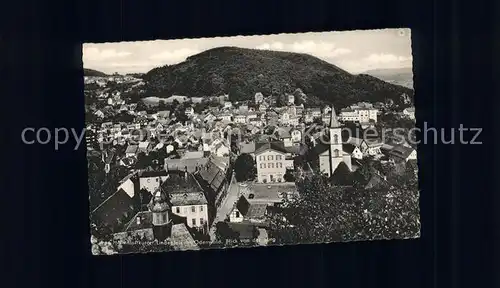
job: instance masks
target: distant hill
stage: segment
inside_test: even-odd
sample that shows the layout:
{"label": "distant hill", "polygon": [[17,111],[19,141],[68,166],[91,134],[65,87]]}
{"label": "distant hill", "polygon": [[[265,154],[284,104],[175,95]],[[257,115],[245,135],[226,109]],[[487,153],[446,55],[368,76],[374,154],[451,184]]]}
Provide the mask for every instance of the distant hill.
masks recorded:
{"label": "distant hill", "polygon": [[91,76],[100,77],[104,77],[108,76],[108,75],[102,72],[95,70],[91,69],[83,68],[84,74],[84,76]]}
{"label": "distant hill", "polygon": [[308,99],[316,99],[342,107],[358,101],[366,101],[375,102],[391,99],[396,103],[401,103],[401,94],[405,93],[413,98],[413,91],[407,88],[390,84],[374,77],[367,75],[353,75],[332,64],[307,54],[247,49],[234,47],[219,47],[188,57],[186,61],[175,65],[159,67],[148,72],[144,77],[146,84],[146,95],[150,96],[167,97],[174,94],[194,97],[213,96],[228,93],[231,100],[252,100],[256,92],[261,92],[266,96],[272,94],[279,95],[285,93],[291,93],[298,87],[307,95]]}
{"label": "distant hill", "polygon": [[412,68],[399,68],[395,69],[382,69],[370,70],[363,73],[376,77],[389,83],[399,85],[413,89],[413,73]]}

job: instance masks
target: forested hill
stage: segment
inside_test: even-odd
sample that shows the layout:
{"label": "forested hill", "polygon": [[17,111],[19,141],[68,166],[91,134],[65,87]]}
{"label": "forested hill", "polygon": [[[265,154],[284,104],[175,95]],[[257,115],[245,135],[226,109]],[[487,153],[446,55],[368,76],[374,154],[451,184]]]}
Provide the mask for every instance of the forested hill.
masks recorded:
{"label": "forested hill", "polygon": [[88,76],[103,77],[108,76],[108,75],[102,72],[95,70],[91,69],[83,68],[84,74],[84,76]]}
{"label": "forested hill", "polygon": [[405,93],[413,98],[413,90],[404,87],[390,84],[369,75],[353,75],[332,64],[307,54],[247,49],[234,47],[219,47],[191,56],[185,61],[175,65],[159,67],[148,72],[145,76],[147,96],[167,97],[174,94],[194,97],[211,96],[228,94],[231,100],[243,100],[252,99],[256,92],[262,92],[264,95],[290,93],[299,88],[306,94],[308,98],[317,99],[342,107],[358,101],[382,102],[391,99],[396,103],[401,103],[401,95]]}

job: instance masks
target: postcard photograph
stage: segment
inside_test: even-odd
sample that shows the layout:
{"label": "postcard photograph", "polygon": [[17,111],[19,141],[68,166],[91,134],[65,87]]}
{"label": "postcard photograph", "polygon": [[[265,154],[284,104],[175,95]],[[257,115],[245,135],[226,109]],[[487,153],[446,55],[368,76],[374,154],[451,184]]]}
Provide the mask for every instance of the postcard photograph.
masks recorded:
{"label": "postcard photograph", "polygon": [[108,43],[83,43],[83,63],[91,245],[93,255],[101,255],[305,244],[418,238],[420,234],[419,195],[411,41],[410,28],[224,37]]}

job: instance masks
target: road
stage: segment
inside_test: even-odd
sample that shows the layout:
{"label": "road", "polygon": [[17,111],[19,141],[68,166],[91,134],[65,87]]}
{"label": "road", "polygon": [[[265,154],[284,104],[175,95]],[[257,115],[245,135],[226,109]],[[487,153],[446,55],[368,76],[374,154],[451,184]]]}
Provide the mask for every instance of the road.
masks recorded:
{"label": "road", "polygon": [[210,238],[212,242],[215,241],[215,226],[217,222],[223,221],[228,216],[237,200],[239,196],[239,186],[236,181],[233,174],[230,184],[228,188],[228,192],[225,198],[222,203],[223,203],[219,208],[212,224],[212,226],[209,232]]}

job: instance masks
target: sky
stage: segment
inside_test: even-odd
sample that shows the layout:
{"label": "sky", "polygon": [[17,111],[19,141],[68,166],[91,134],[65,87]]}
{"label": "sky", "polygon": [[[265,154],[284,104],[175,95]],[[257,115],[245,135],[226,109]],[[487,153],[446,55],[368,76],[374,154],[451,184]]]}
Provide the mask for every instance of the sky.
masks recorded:
{"label": "sky", "polygon": [[83,48],[83,54],[82,59],[84,68],[93,69],[111,74],[116,72],[120,74],[131,73],[145,73],[154,68],[167,64],[171,65],[185,61],[187,57],[212,48],[224,46],[304,53],[312,55],[335,65],[353,74],[375,69],[412,68],[412,61],[410,29],[384,29],[382,30],[359,30],[351,31],[264,35],[204,38],[194,39],[163,40],[107,43],[84,43]]}

